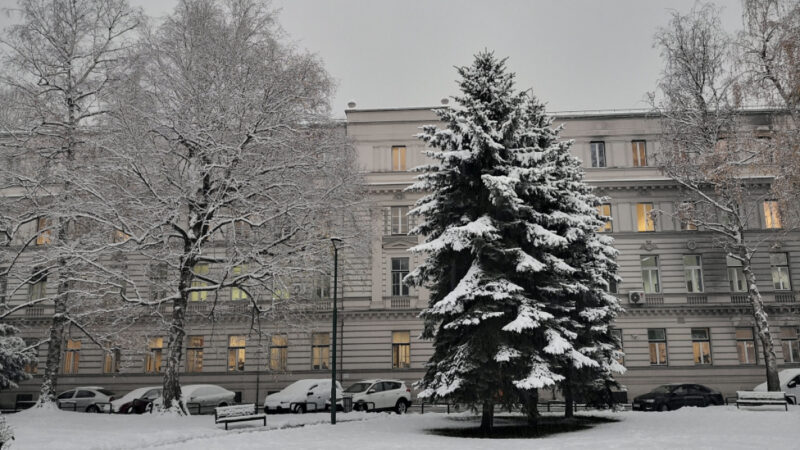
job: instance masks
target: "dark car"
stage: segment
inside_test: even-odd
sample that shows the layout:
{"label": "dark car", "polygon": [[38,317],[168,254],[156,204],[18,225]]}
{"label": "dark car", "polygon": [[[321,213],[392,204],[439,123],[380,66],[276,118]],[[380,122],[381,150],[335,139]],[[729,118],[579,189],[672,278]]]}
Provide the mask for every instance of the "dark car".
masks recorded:
{"label": "dark car", "polygon": [[725,402],[720,392],[699,384],[670,384],[660,386],[649,393],[634,398],[632,408],[634,410],[651,411],[668,411],[677,409],[686,406],[690,406],[705,407],[711,405],[721,405]]}

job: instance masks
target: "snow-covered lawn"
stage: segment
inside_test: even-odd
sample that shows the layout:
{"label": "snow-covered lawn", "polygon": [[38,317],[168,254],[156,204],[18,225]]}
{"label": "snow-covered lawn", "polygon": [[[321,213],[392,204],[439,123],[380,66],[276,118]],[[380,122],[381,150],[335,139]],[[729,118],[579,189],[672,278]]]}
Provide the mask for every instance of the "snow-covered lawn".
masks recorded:
{"label": "snow-covered lawn", "polygon": [[424,449],[451,450],[530,448],[541,449],[596,449],[615,448],[634,449],[653,448],[732,449],[781,449],[800,448],[800,407],[791,407],[788,413],[780,409],[738,410],[734,407],[687,408],[668,413],[624,412],[606,414],[620,421],[613,423],[601,423],[590,429],[535,439],[494,440],[447,437],[431,434],[428,430],[439,428],[477,426],[477,421],[467,420],[464,414],[450,415],[436,413],[407,415],[352,413],[339,416],[340,423],[335,426],[328,425],[329,415],[322,414],[269,416],[267,429],[258,422],[232,423],[229,432],[213,424],[213,416],[178,417],[101,415],[53,411],[47,412],[31,410],[6,416],[17,437],[12,449],[138,449],[147,448],[197,450],[229,450],[274,448],[305,450],[323,448],[331,450],[368,448],[418,450]]}

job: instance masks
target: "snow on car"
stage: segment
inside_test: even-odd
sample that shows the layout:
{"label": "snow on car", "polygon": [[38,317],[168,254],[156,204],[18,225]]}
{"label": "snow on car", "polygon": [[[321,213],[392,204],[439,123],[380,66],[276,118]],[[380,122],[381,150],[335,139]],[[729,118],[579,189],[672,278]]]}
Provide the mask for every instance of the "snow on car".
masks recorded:
{"label": "snow on car", "polygon": [[[277,412],[287,412],[304,413],[308,411],[322,411],[326,404],[326,400],[329,404],[331,389],[331,379],[302,379],[291,384],[279,392],[267,395],[264,402],[264,410],[266,413]],[[337,394],[337,398],[341,396],[342,389],[340,384],[337,380],[336,384]]]}

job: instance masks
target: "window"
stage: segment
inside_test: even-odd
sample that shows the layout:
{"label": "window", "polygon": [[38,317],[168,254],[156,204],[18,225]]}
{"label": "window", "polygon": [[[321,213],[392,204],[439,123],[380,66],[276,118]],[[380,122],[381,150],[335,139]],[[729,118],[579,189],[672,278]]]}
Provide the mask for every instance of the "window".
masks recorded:
{"label": "window", "polygon": [[410,331],[392,331],[392,368],[397,369],[410,368]]}
{"label": "window", "polygon": [[204,348],[204,336],[195,335],[193,336],[188,336],[187,341],[186,372],[202,372],[203,368]]}
{"label": "window", "polygon": [[37,339],[26,338],[24,340],[26,347],[32,348],[34,357],[32,361],[24,365],[24,371],[29,374],[34,374],[38,373],[39,348]]}
{"label": "window", "polygon": [[596,231],[601,232],[609,232],[613,231],[611,217],[611,204],[602,204],[597,206],[598,214],[604,218],[608,218],[607,219],[604,224]]}
{"label": "window", "polygon": [[791,286],[788,263],[788,257],[786,253],[770,253],[770,262],[773,282],[774,290],[790,290]]}
{"label": "window", "polygon": [[47,282],[47,274],[42,268],[35,268],[31,277],[29,284],[29,288],[28,297],[30,301],[46,298]]}
{"label": "window", "polygon": [[237,239],[249,239],[252,234],[252,226],[248,222],[241,220],[234,220],[234,234]]}
{"label": "window", "polygon": [[228,353],[228,371],[244,371],[245,363],[246,340],[245,336],[239,335],[234,336],[229,336]]}
{"label": "window", "polygon": [[763,208],[764,208],[765,224],[765,228],[770,229],[778,229],[782,228],[781,216],[778,202],[773,200],[764,201]]}
{"label": "window", "polygon": [[81,342],[78,340],[68,339],[66,343],[66,348],[64,356],[63,373],[68,374],[77,374],[79,369]]}
{"label": "window", "polygon": [[752,328],[736,328],[735,333],[738,357],[740,364],[756,364],[756,353],[755,342]]}
{"label": "window", "polygon": [[646,141],[642,140],[635,140],[631,142],[632,146],[633,164],[634,167],[642,167],[647,166]]}
{"label": "window", "polygon": [[149,270],[150,287],[149,285],[151,300],[160,300],[166,297],[166,291],[164,287],[167,280],[168,268],[166,263],[158,263],[149,265]]}
{"label": "window", "polygon": [[406,171],[406,146],[393,146],[391,150],[392,156],[392,171]]}
{"label": "window", "polygon": [[618,293],[618,287],[616,277],[612,276],[607,280],[608,282],[608,292],[614,294]]}
{"label": "window", "polygon": [[660,293],[660,282],[658,262],[658,256],[652,255],[645,256],[640,256],[641,268],[644,293]]}
{"label": "window", "polygon": [[710,348],[709,328],[692,328],[691,331],[694,359],[694,363],[697,365],[710,365],[712,362]]}
{"label": "window", "polygon": [[697,224],[695,220],[696,213],[694,204],[690,202],[683,202],[678,205],[678,218],[680,222],[680,229],[683,231],[697,231]]}
{"label": "window", "polygon": [[[210,264],[200,263],[194,265],[193,270],[195,277],[191,284],[191,288],[200,288],[207,287],[208,283],[204,280],[196,278],[198,276],[207,276],[210,271]],[[207,300],[208,292],[207,290],[194,290],[190,292],[190,301],[203,301]]]}
{"label": "window", "polygon": [[108,374],[114,374],[120,372],[121,352],[119,348],[111,348],[104,352],[103,373]]}
{"label": "window", "polygon": [[122,243],[130,239],[131,236],[123,231],[118,229],[115,229],[112,235],[112,242],[115,243]]}
{"label": "window", "polygon": [[800,333],[797,327],[781,327],[781,341],[784,361],[787,363],[800,363],[800,341],[798,341],[798,336]]}
{"label": "window", "polygon": [[390,208],[391,230],[391,235],[406,235],[408,232],[408,206],[393,206]]}
{"label": "window", "polygon": [[595,142],[590,142],[591,166],[594,167],[606,167],[606,163],[605,144],[603,141],[599,141]]}
{"label": "window", "polygon": [[[246,291],[239,287],[232,287],[231,292],[231,300],[246,300],[248,297]],[[233,273],[233,277],[236,278],[241,277],[247,270],[247,265],[238,265],[233,267],[232,271]]]}
{"label": "window", "polygon": [[148,350],[145,363],[145,373],[160,373],[161,369],[163,346],[163,337],[154,337],[149,339],[148,344]]}
{"label": "window", "polygon": [[653,216],[652,217],[653,203],[638,203],[636,209],[637,207],[637,231],[642,232],[650,232],[655,231]]}
{"label": "window", "polygon": [[726,256],[727,268],[730,286],[730,290],[733,292],[743,292],[747,291],[747,285],[742,267],[742,262],[739,260],[730,256]]}
{"label": "window", "polygon": [[37,218],[36,239],[36,245],[46,245],[51,243],[52,239],[52,221],[50,218],[42,217]]}
{"label": "window", "polygon": [[[611,335],[614,340],[615,340],[614,344],[616,349],[621,352],[623,351],[623,337],[622,330],[617,328],[613,328],[609,330]],[[616,361],[620,364],[624,364],[624,357],[620,356]]]}
{"label": "window", "polygon": [[329,299],[331,296],[331,290],[330,275],[326,274],[320,274],[315,278],[314,285],[314,299],[320,300]]}
{"label": "window", "polygon": [[667,365],[668,361],[667,354],[667,345],[665,329],[648,329],[648,336],[650,359],[650,365]]}
{"label": "window", "polygon": [[287,371],[288,346],[288,337],[284,334],[277,334],[272,336],[271,340],[269,368],[274,371]]}
{"label": "window", "polygon": [[4,305],[7,300],[7,276],[6,271],[9,269],[6,267],[0,267],[0,305]]}
{"label": "window", "polygon": [[696,293],[703,292],[702,258],[698,255],[685,255],[683,258],[684,270],[687,292],[692,293]]}
{"label": "window", "polygon": [[312,333],[312,370],[325,370],[329,369],[330,343],[330,338],[329,333]]}
{"label": "window", "polygon": [[403,278],[408,275],[409,267],[409,258],[391,258],[391,272],[392,292],[392,296],[409,296],[409,287],[403,283]]}

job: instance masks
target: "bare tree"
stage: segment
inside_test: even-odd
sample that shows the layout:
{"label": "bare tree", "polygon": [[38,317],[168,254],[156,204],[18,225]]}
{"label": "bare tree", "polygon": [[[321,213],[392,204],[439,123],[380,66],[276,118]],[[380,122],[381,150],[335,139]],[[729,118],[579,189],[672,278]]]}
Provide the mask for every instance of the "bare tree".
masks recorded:
{"label": "bare tree", "polygon": [[[659,31],[654,39],[666,65],[659,84],[659,100],[653,99],[653,105],[662,118],[662,151],[657,157],[658,165],[665,174],[676,182],[685,199],[678,209],[678,215],[686,227],[712,231],[715,244],[725,249],[728,257],[740,263],[747,283],[747,295],[753,310],[755,328],[763,347],[769,391],[779,389],[777,362],[767,315],[751,262],[753,257],[766,241],[774,239],[774,233],[754,231],[762,202],[771,198],[770,185],[773,180],[761,162],[763,149],[758,142],[755,127],[747,122],[751,115],[742,113],[743,93],[741,87],[741,75],[734,70],[733,40],[721,27],[717,8],[709,5],[699,5],[686,15],[674,13],[668,27]],[[774,221],[782,220],[775,214]]]}
{"label": "bare tree", "polygon": [[318,60],[283,43],[272,12],[256,0],[183,0],[159,27],[146,30],[138,48],[138,64],[117,99],[104,148],[98,159],[99,183],[92,191],[120,232],[124,243],[120,248],[128,258],[149,264],[152,275],[146,280],[130,278],[124,300],[131,304],[160,307],[170,314],[166,319],[168,338],[163,384],[163,408],[185,414],[181,399],[180,370],[187,327],[187,309],[200,310],[212,321],[218,311],[241,310],[252,315],[251,331],[260,332],[261,320],[275,321],[303,310],[303,295],[295,288],[326,272],[330,262],[330,235],[340,233],[348,211],[357,200],[360,187],[354,153],[340,126],[328,121],[328,102],[332,84]]}
{"label": "bare tree", "polygon": [[[78,192],[80,181],[91,172],[92,127],[105,112],[105,96],[118,68],[127,37],[139,22],[137,13],[130,8],[125,0],[19,0],[17,11],[23,23],[11,27],[0,41],[6,48],[2,80],[8,90],[13,113],[4,128],[7,134],[2,146],[5,160],[13,163],[3,171],[4,206],[3,245],[6,280],[13,273],[17,273],[15,286],[10,289],[13,294],[28,286],[43,285],[45,279],[56,280],[56,293],[50,297],[43,291],[30,296],[28,301],[2,311],[5,317],[27,306],[52,303],[52,320],[47,337],[48,351],[39,404],[44,405],[54,401],[65,332],[71,325],[85,332],[83,318],[92,316],[80,304],[84,298],[80,272],[94,257],[84,238],[93,213],[81,207]],[[31,270],[11,270],[23,260]],[[26,252],[32,247],[38,245],[38,252]]]}

